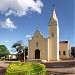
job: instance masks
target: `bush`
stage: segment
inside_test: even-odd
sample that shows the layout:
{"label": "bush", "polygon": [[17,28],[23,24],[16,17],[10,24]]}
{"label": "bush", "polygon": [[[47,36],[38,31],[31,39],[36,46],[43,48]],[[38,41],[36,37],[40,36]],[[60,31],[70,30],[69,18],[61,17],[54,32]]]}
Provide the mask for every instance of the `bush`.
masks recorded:
{"label": "bush", "polygon": [[15,62],[13,63],[12,63],[7,67],[5,75],[44,75],[46,71],[45,65],[38,63],[24,63],[26,64],[19,62]]}

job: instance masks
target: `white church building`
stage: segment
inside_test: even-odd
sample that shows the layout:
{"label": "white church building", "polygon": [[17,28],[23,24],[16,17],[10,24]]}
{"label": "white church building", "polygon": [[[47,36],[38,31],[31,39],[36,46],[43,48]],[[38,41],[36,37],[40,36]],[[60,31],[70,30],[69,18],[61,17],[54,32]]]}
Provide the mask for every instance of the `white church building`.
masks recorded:
{"label": "white church building", "polygon": [[56,14],[55,9],[53,9],[51,18],[49,22],[48,29],[48,38],[44,38],[43,36],[39,30],[38,28],[30,41],[29,39],[28,48],[29,48],[28,51],[28,55],[29,59],[38,59],[50,61],[57,61],[61,59],[65,59],[69,58],[69,42],[67,41],[59,41],[59,25],[58,18]]}

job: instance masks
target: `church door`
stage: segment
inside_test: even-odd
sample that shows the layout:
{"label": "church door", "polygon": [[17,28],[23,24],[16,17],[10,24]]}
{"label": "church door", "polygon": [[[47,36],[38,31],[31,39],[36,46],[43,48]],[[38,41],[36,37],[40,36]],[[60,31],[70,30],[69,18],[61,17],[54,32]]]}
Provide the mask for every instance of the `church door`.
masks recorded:
{"label": "church door", "polygon": [[40,50],[36,49],[38,50],[35,50],[35,59],[40,59]]}

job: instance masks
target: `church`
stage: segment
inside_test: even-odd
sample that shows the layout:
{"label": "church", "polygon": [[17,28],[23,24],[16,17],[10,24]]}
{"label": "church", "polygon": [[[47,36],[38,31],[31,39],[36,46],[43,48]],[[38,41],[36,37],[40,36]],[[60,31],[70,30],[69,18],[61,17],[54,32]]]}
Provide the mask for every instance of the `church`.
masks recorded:
{"label": "church", "polygon": [[55,10],[53,7],[52,14],[52,15],[49,22],[48,27],[48,38],[44,38],[40,31],[39,30],[38,28],[30,41],[29,39],[28,46],[28,58],[31,59],[38,59],[50,61],[59,61],[61,59],[65,59],[69,58],[69,41],[59,41],[59,25],[58,18],[56,14]]}

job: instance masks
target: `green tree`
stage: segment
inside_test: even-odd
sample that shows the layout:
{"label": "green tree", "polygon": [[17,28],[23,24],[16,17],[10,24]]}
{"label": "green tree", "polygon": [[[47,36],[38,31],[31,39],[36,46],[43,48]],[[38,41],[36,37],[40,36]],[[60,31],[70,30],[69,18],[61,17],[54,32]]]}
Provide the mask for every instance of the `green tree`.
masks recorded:
{"label": "green tree", "polygon": [[18,53],[21,53],[23,50],[23,46],[22,41],[17,41],[17,42],[13,44],[12,48],[15,48]]}
{"label": "green tree", "polygon": [[28,47],[23,45],[23,42],[21,41],[17,41],[17,42],[13,44],[12,48],[15,48],[18,53],[18,58],[20,61],[20,56],[21,52],[25,52],[25,56],[26,56],[28,51],[27,52],[28,48]]}
{"label": "green tree", "polygon": [[23,46],[22,41],[17,41],[17,42],[13,44],[12,48],[15,48],[18,53],[18,61],[20,58],[20,54],[23,50]]}
{"label": "green tree", "polygon": [[4,45],[0,45],[0,58],[4,56],[11,54],[10,53],[6,46]]}
{"label": "green tree", "polygon": [[25,56],[29,55],[28,54],[28,46],[25,46]]}
{"label": "green tree", "polygon": [[28,54],[28,48],[29,47],[25,46],[24,45],[23,50],[24,62],[26,62],[27,57],[26,57]]}

